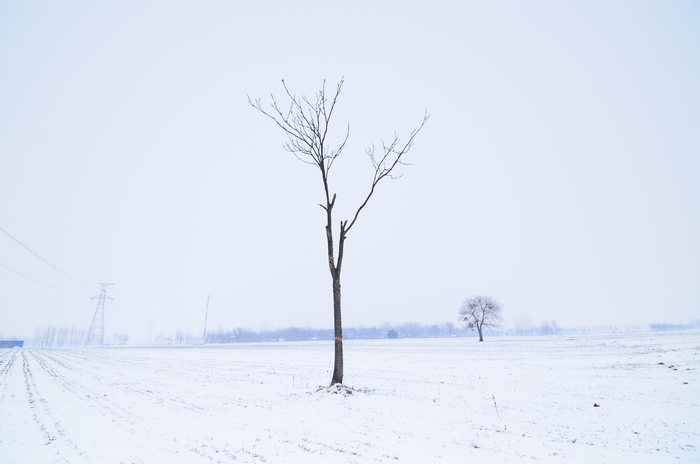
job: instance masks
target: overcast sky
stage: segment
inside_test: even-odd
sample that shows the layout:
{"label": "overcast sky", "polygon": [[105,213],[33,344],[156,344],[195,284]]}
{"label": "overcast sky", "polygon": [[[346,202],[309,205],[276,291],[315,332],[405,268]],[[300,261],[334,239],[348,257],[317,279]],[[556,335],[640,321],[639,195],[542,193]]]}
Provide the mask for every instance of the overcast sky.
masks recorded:
{"label": "overcast sky", "polygon": [[8,234],[0,233],[0,336],[31,336],[36,328],[48,324],[90,326],[100,282],[114,283],[105,315],[106,334],[125,333],[144,339],[151,319],[157,330],[202,329],[209,294],[209,328],[332,327],[331,281],[326,259],[322,184],[318,173],[283,150],[284,133],[247,104],[247,95],[268,102],[270,93],[283,98],[282,78],[297,95],[312,95],[326,79],[329,87],[346,78],[334,119],[336,143],[349,122],[351,138],[331,177],[331,191],[338,194],[335,221],[351,218],[371,183],[372,169],[364,149],[398,134],[405,139],[427,110],[431,117],[409,155],[402,179],[383,182],[348,237],[342,278],[344,326],[416,321],[428,323],[455,322],[463,299],[488,292],[504,305],[507,325],[519,314],[537,322],[556,320],[560,325],[678,323],[700,317],[700,3],[692,1],[468,2],[139,2],[0,2],[0,225]]}

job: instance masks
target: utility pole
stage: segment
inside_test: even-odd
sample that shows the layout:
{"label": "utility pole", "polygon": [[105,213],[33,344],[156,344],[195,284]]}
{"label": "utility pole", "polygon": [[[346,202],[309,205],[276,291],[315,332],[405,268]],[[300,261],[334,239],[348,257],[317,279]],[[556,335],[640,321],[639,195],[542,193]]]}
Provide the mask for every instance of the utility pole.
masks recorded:
{"label": "utility pole", "polygon": [[99,296],[92,297],[91,299],[97,298],[98,300],[97,306],[87,336],[84,347],[92,344],[93,340],[99,341],[99,346],[103,346],[104,342],[104,304],[106,299],[114,300],[112,298],[106,296],[107,286],[113,286],[113,283],[98,283],[102,286],[101,291]]}
{"label": "utility pole", "polygon": [[148,324],[149,326],[147,340],[147,345],[150,345],[152,340],[152,328],[155,323],[155,320],[151,319],[149,319]]}
{"label": "utility pole", "polygon": [[206,343],[206,328],[208,316],[208,309],[210,297],[210,295],[208,295],[207,302],[205,317],[204,331],[203,336],[203,343]]}

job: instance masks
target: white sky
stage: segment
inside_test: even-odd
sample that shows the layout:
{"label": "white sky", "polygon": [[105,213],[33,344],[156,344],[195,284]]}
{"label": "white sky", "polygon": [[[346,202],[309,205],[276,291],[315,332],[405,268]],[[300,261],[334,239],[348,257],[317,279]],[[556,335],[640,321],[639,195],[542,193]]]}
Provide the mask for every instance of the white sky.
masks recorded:
{"label": "white sky", "polygon": [[536,323],[554,318],[561,325],[683,322],[700,317],[700,5],[696,2],[386,2],[254,2],[138,2],[0,2],[0,227],[57,267],[94,287],[90,291],[72,283],[4,234],[0,238],[0,336],[28,336],[45,324],[76,324],[87,329],[95,309],[96,282],[114,282],[115,304],[106,305],[106,335],[121,331],[142,339],[152,318],[157,330],[202,329],[207,295],[211,295],[209,328],[301,326],[332,327],[331,283],[326,260],[322,187],[318,173],[283,150],[284,134],[247,104],[246,97],[282,96],[281,78],[299,94],[312,94],[326,78],[331,88],[343,75],[346,81],[335,120],[338,137],[349,121],[352,138],[332,174],[332,190],[338,194],[335,222],[351,217],[372,179],[365,147],[417,127],[426,108],[432,117],[417,141],[401,180],[383,183],[348,238],[342,281],[344,325],[456,321],[459,306],[465,298],[487,291],[503,303],[508,322],[521,313]]}

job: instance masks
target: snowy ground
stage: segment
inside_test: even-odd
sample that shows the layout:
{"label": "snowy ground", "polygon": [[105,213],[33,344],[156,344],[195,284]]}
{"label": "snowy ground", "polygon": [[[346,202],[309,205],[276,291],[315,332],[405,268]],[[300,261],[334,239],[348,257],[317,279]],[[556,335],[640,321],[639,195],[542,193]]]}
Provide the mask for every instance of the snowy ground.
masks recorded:
{"label": "snowy ground", "polygon": [[0,463],[67,463],[350,462],[532,462],[700,462],[700,332],[679,332],[620,335],[494,338],[478,343],[474,338],[349,341],[345,344],[346,383],[357,390],[349,397],[316,391],[319,385],[328,383],[333,346],[326,342],[253,344],[160,348],[16,349],[0,351]]}

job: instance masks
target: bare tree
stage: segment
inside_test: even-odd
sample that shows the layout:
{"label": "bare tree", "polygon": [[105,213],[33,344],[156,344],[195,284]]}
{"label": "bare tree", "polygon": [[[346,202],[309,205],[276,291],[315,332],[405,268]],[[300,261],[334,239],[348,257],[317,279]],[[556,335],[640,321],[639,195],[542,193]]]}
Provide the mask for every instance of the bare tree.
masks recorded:
{"label": "bare tree", "polygon": [[533,329],[533,324],[529,317],[521,314],[514,317],[514,322],[516,333],[519,335],[532,335]]}
{"label": "bare tree", "polygon": [[483,343],[483,329],[486,327],[499,327],[502,320],[502,308],[499,302],[489,295],[477,296],[465,300],[460,309],[459,313],[462,319],[466,324],[466,329],[477,329],[479,334],[479,341]]}
{"label": "bare tree", "polygon": [[329,267],[332,281],[335,345],[335,364],[331,384],[342,383],[343,377],[343,361],[340,278],[344,253],[344,246],[347,235],[356,223],[359,215],[374,193],[379,182],[387,178],[396,178],[394,170],[400,165],[405,165],[403,158],[413,146],[415,138],[428,119],[427,112],[418,128],[412,131],[406,142],[402,142],[396,134],[389,144],[382,143],[382,152],[377,155],[374,145],[366,150],[374,169],[374,174],[367,194],[350,221],[342,220],[339,224],[337,256],[334,241],[332,213],[336,200],[336,194],[332,192],[329,183],[329,173],[335,161],[342,153],[349,136],[349,124],[342,139],[335,147],[331,147],[327,137],[331,120],[344,80],[341,79],[334,93],[327,97],[325,90],[325,80],[320,91],[315,94],[315,98],[299,97],[291,93],[283,79],[282,83],[290,105],[282,108],[271,93],[270,111],[263,109],[260,99],[253,101],[248,97],[249,104],[274,121],[289,137],[284,148],[303,162],[317,168],[320,172],[325,198],[324,203],[319,204],[326,214],[326,232]]}
{"label": "bare tree", "polygon": [[454,323],[450,322],[447,322],[445,325],[449,333],[449,337],[451,338],[452,336],[452,332],[454,328]]}

